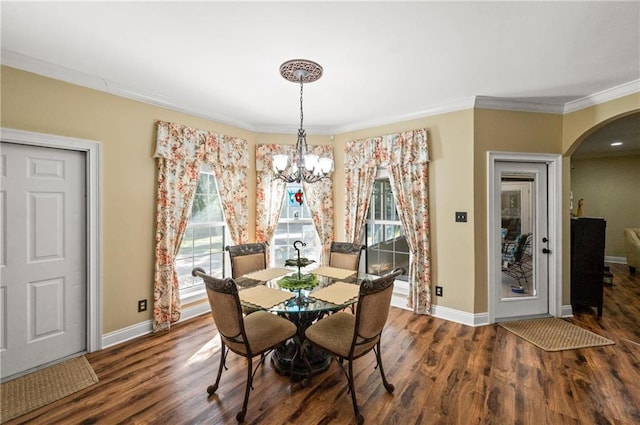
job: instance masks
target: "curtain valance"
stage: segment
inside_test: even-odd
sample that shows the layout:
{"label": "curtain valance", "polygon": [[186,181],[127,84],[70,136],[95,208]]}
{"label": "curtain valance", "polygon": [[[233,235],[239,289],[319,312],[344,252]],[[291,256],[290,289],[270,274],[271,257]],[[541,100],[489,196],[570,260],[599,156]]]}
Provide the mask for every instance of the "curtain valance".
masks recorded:
{"label": "curtain valance", "polygon": [[249,168],[248,147],[247,143],[244,139],[184,126],[179,124],[157,121],[157,143],[154,157],[160,157],[168,159],[191,161],[197,159],[201,162],[221,164],[225,167]]}
{"label": "curtain valance", "polygon": [[381,136],[350,141],[346,143],[345,150],[345,168],[350,169],[368,167],[374,167],[378,168],[401,164],[429,162],[429,154],[427,134],[427,129],[420,129],[416,130],[408,131]]}

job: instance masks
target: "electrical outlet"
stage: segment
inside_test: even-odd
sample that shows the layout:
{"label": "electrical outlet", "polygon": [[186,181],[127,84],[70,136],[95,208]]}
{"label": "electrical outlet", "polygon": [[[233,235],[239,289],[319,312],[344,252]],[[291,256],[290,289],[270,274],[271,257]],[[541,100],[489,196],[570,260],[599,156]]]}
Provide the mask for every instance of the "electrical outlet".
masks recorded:
{"label": "electrical outlet", "polygon": [[455,212],[455,221],[458,222],[467,222],[467,212]]}
{"label": "electrical outlet", "polygon": [[436,291],[436,296],[442,297],[443,295],[443,287],[441,286],[437,286],[435,287]]}
{"label": "electrical outlet", "polygon": [[147,300],[145,299],[143,300],[139,300],[138,303],[138,312],[142,312],[147,310]]}

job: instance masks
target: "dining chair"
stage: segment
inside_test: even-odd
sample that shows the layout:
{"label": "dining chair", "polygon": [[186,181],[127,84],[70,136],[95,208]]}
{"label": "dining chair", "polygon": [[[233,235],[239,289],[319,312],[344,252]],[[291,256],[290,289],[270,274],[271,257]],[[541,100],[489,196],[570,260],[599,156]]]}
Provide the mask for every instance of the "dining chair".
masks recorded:
{"label": "dining chair", "polygon": [[[212,396],[218,388],[223,368],[226,368],[226,359],[229,350],[247,359],[247,381],[242,409],[237,413],[236,418],[238,422],[243,422],[247,411],[248,400],[254,375],[257,370],[265,361],[267,354],[277,346],[285,342],[296,334],[297,328],[291,321],[265,311],[258,311],[243,317],[237,286],[232,278],[219,279],[205,274],[203,268],[196,268],[191,271],[193,276],[201,277],[205,284],[214,322],[217,328],[221,339],[220,362],[215,383],[207,388],[207,393]],[[260,360],[254,370],[252,365],[254,356],[261,356]]]}
{"label": "dining chair", "polygon": [[[344,312],[339,312],[326,317],[311,325],[305,332],[306,340],[310,343],[330,353],[338,362],[347,378],[352,400],[355,417],[359,425],[364,423],[364,417],[360,414],[355,393],[353,369],[353,361],[373,350],[385,389],[391,394],[394,390],[394,386],[387,381],[383,368],[380,347],[381,334],[388,316],[395,277],[404,273],[404,268],[396,268],[392,272],[374,280],[364,280],[359,287],[358,306],[355,315]],[[342,360],[348,360],[348,374],[344,369]]]}
{"label": "dining chair", "polygon": [[244,275],[255,271],[262,270],[267,268],[266,255],[266,243],[262,242],[260,243],[248,243],[230,246],[226,246],[225,250],[229,252],[231,266],[232,278],[236,279]]}
{"label": "dining chair", "polygon": [[366,249],[365,245],[345,242],[334,242],[331,243],[329,257],[329,266],[344,269],[357,271],[359,266],[361,252]]}

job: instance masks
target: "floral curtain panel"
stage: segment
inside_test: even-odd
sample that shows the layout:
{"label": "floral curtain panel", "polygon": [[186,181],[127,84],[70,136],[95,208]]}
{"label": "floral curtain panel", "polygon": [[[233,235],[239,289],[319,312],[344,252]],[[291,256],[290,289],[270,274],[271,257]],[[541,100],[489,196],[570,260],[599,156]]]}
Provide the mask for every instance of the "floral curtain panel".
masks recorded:
{"label": "floral curtain panel", "polygon": [[[289,154],[293,153],[293,149],[288,149],[289,145],[271,144],[261,144],[256,146],[256,241],[270,243],[275,234],[284,198],[286,187],[286,183],[281,180],[275,179],[272,164],[272,156],[275,154]],[[268,250],[266,255],[270,256]],[[269,265],[269,258],[267,262]]]}
{"label": "floral curtain panel", "polygon": [[[271,144],[256,145],[256,173],[257,181],[256,224],[256,240],[270,242],[274,236],[283,202],[286,185],[283,181],[274,178],[272,160],[273,154],[285,154],[292,157],[295,152],[295,145]],[[309,185],[303,183],[303,187],[310,212],[323,248],[321,262],[328,258],[329,247],[333,236],[333,191],[332,180],[328,178]],[[308,152],[333,159],[333,151],[331,146],[323,145],[308,145]]]}
{"label": "floral curtain panel", "polygon": [[[315,228],[319,236],[322,248],[320,264],[328,264],[330,245],[333,239],[334,217],[333,190],[332,178],[326,178],[314,183],[309,184],[303,182],[303,188],[305,193],[308,206]],[[327,157],[333,159],[333,151],[332,146],[326,145],[316,145],[307,147],[309,152],[322,157]]]}
{"label": "floral curtain panel", "polygon": [[426,129],[405,132],[347,142],[345,149],[346,200],[346,227],[347,237],[353,242],[360,241],[377,168],[388,168],[390,182],[410,251],[409,281],[410,289],[408,304],[417,314],[429,314],[431,305],[430,288],[430,233],[428,199],[428,164],[429,160],[427,134]]}
{"label": "floral curtain panel", "polygon": [[217,181],[225,217],[233,243],[241,243],[247,241],[247,192],[246,177],[248,165],[248,152],[247,143],[243,139],[226,136],[167,122],[157,121],[157,141],[155,157],[158,158],[158,175],[154,288],[154,303],[153,326],[154,331],[165,330],[180,318],[179,286],[175,266],[175,259],[187,226],[199,174],[200,165],[204,163],[211,164]]}

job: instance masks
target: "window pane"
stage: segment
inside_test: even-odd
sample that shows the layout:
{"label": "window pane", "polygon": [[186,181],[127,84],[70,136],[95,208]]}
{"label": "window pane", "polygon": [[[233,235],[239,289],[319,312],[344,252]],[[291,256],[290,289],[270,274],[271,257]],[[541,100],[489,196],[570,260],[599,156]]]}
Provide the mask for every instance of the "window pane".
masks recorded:
{"label": "window pane", "polygon": [[176,268],[180,290],[188,290],[203,286],[202,279],[197,279],[190,275],[193,267],[202,267],[207,274],[218,277],[224,277],[224,265],[225,225],[215,179],[208,166],[209,171],[200,172],[188,225],[177,256]]}
{"label": "window pane", "polygon": [[408,274],[409,264],[409,254],[407,253],[396,252],[394,266],[397,267],[403,267],[405,268],[405,272],[404,276]]}
{"label": "window pane", "polygon": [[368,264],[367,273],[374,274],[379,274],[378,266],[379,262],[379,254],[377,250],[373,249],[368,249],[367,252],[367,260]]}
{"label": "window pane", "polygon": [[193,251],[193,255],[196,256],[204,254],[209,252],[210,248],[209,227],[197,227],[193,229],[194,239],[193,243],[194,245]]}
{"label": "window pane", "polygon": [[382,235],[383,225],[379,224],[374,224],[373,227],[373,235],[372,244],[374,245],[378,244],[383,240]]}
{"label": "window pane", "polygon": [[208,202],[207,195],[201,194],[196,193],[192,206],[192,210],[191,215],[189,219],[189,224],[203,223],[207,223],[207,204]]}
{"label": "window pane", "polygon": [[373,194],[371,202],[371,206],[373,207],[373,219],[378,220],[382,219],[382,186],[380,181],[376,181],[374,184]]}
{"label": "window pane", "polygon": [[212,251],[223,252],[225,244],[224,233],[225,229],[224,225],[216,225],[210,228],[210,246]]}
{"label": "window pane", "polygon": [[187,227],[177,255],[177,258],[181,258],[190,257],[193,255],[193,231],[191,228]]}
{"label": "window pane", "polygon": [[408,253],[409,249],[408,244],[404,235],[402,235],[396,239],[395,250],[395,251],[400,252],[404,252]]}
{"label": "window pane", "polygon": [[302,204],[296,201],[295,194],[302,189],[302,185],[295,183],[287,184],[285,192],[281,213],[274,237],[271,243],[271,260],[273,265],[278,266],[283,266],[285,261],[290,258],[295,258],[297,253],[293,247],[293,243],[297,240],[303,241],[307,246],[301,248],[301,256],[318,261],[321,250],[319,239],[311,218],[310,212],[303,194],[303,200]]}
{"label": "window pane", "polygon": [[275,266],[284,266],[286,260],[290,258],[289,253],[288,247],[286,246],[280,246],[276,248],[275,247],[273,258],[274,256],[274,262]]}
{"label": "window pane", "polygon": [[380,179],[375,182],[374,189],[374,197],[371,204],[365,229],[365,241],[367,248],[367,269],[369,273],[381,275],[390,272],[396,267],[404,267],[408,273],[409,252],[408,247],[397,212],[392,190],[388,179]]}

